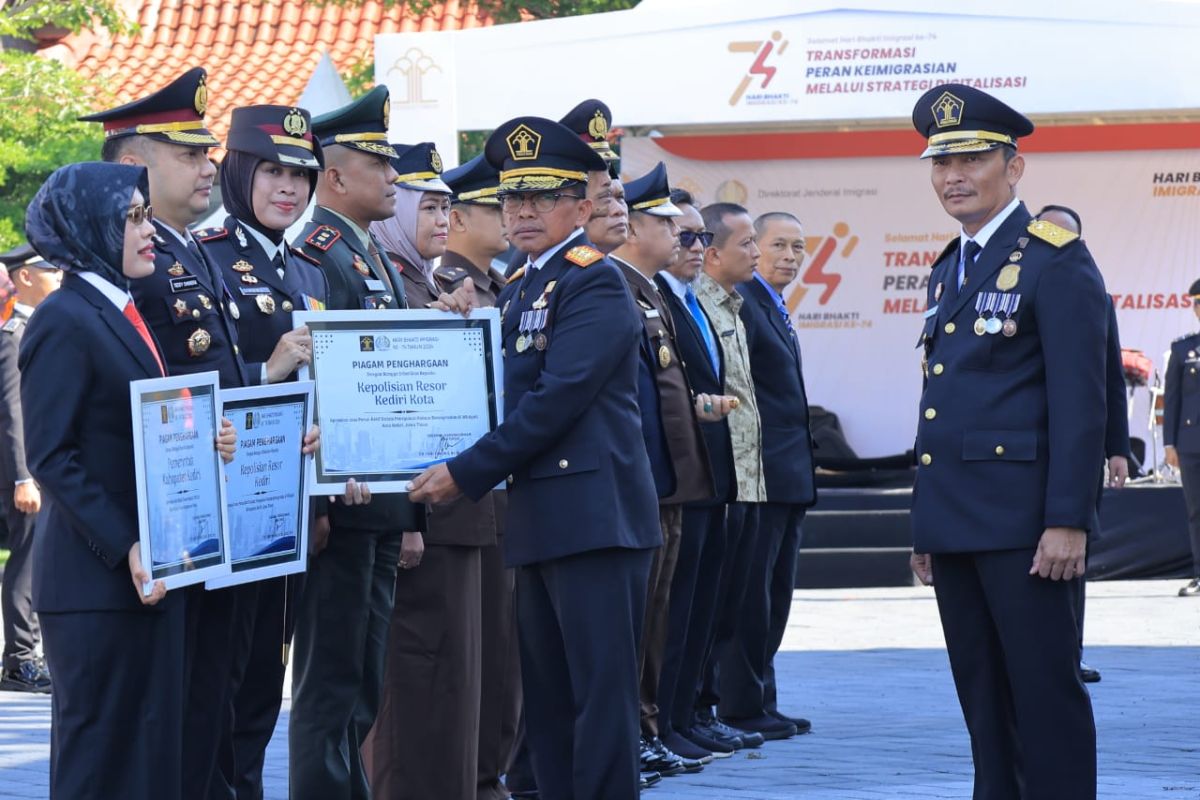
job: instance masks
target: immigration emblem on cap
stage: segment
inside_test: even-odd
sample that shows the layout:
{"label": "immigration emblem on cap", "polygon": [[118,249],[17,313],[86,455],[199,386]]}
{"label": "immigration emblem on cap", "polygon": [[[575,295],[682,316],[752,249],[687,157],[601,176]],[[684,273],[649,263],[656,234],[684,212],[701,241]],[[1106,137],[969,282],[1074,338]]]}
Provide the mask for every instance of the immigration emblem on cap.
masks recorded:
{"label": "immigration emblem on cap", "polygon": [[390,110],[391,106],[390,101],[390,96],[384,100],[382,108],[382,121],[385,129],[387,128],[390,117]]}
{"label": "immigration emblem on cap", "polygon": [[194,98],[194,107],[198,115],[202,117],[205,115],[208,103],[208,94],[205,77],[201,76],[199,79]]}
{"label": "immigration emblem on cap", "polygon": [[606,138],[609,131],[608,123],[601,111],[597,109],[593,117],[589,122],[588,127],[588,131],[591,136],[598,140]]}
{"label": "immigration emblem on cap", "polygon": [[537,159],[542,141],[541,135],[522,123],[505,139],[509,149],[512,159],[517,161]]}
{"label": "immigration emblem on cap", "polygon": [[308,124],[303,114],[297,109],[293,108],[285,116],[282,125],[285,132],[293,136],[300,137],[304,136],[307,132],[308,128]]}
{"label": "immigration emblem on cap", "polygon": [[434,171],[438,173],[441,173],[443,169],[443,161],[439,154],[436,150],[432,150],[430,156],[430,163]]}
{"label": "immigration emblem on cap", "polygon": [[939,97],[931,107],[936,126],[942,128],[961,124],[965,107],[965,102],[947,90]]}

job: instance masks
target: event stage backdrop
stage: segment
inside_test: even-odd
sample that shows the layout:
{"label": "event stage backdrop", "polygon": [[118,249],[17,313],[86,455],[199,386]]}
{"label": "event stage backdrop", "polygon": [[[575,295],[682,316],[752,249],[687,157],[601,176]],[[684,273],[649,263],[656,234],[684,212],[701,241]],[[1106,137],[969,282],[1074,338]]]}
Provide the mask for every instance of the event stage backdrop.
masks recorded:
{"label": "event stage backdrop", "polygon": [[[913,155],[753,160],[754,137],[711,137],[690,146],[687,138],[626,138],[622,143],[622,173],[629,178],[646,173],[659,159],[666,162],[672,184],[691,190],[703,204],[721,199],[746,205],[753,214],[779,210],[795,213],[804,223],[809,256],[786,296],[801,339],[809,400],[839,414],[849,441],[861,456],[887,455],[912,448],[921,380],[917,345],[931,264],[959,227],[943,211],[929,183],[929,163],[916,159],[923,142],[915,133],[903,133]],[[1200,274],[1200,153],[1196,150],[1144,150],[1030,153],[1018,193],[1033,213],[1048,202],[1073,207],[1082,215],[1086,240],[1116,301],[1123,346],[1144,349],[1161,371],[1164,352],[1173,338],[1198,328],[1185,290]],[[1134,436],[1146,436],[1146,391],[1139,392],[1131,425]],[[881,132],[892,140],[901,132]]]}

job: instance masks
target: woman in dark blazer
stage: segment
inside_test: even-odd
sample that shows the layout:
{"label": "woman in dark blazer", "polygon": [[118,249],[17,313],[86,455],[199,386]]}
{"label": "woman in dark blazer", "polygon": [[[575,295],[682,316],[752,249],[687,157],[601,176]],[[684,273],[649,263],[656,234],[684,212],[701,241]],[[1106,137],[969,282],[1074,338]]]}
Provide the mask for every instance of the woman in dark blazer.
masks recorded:
{"label": "woman in dark blazer", "polygon": [[[140,560],[129,382],[165,375],[161,352],[130,301],[128,281],[154,271],[153,229],[145,168],[107,163],[83,163],[63,167],[50,176],[29,205],[26,222],[27,238],[41,256],[65,270],[62,289],[41,305],[29,324],[19,353],[28,465],[43,492],[44,506],[34,545],[33,598],[42,622],[46,658],[53,676],[50,795],[71,800],[179,797],[183,690],[183,598],[156,582],[150,596],[139,589],[149,578]],[[217,446],[228,461],[234,449],[234,430],[224,422]]]}

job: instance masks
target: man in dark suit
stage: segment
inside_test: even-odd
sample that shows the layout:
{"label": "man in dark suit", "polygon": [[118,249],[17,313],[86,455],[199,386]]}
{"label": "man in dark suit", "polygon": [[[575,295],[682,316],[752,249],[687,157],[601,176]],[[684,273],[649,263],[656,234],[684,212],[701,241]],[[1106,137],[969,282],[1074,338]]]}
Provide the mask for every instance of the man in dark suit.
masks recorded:
{"label": "man in dark suit", "polygon": [[501,173],[500,193],[508,236],[529,260],[501,294],[505,414],[496,430],[450,461],[428,469],[411,483],[414,502],[443,502],[462,493],[478,499],[508,476],[510,498],[505,540],[506,562],[519,568],[517,601],[527,732],[538,788],[546,798],[635,798],[639,787],[637,651],[652,551],[662,543],[653,483],[641,433],[637,401],[638,317],[621,276],[581,232],[593,205],[582,195],[588,171],[604,168],[598,156],[560,123],[525,116],[502,124],[489,138],[484,155]]}
{"label": "man in dark suit", "polygon": [[15,287],[15,300],[12,316],[0,328],[0,497],[6,516],[10,554],[0,586],[0,613],[3,619],[4,652],[0,681],[0,691],[50,692],[51,680],[43,660],[37,653],[40,633],[32,605],[32,549],[35,524],[41,505],[41,493],[26,464],[18,357],[21,340],[33,310],[61,284],[62,271],[37,255],[29,245],[25,244],[0,256]]}
{"label": "man in dark suit", "polygon": [[717,590],[723,564],[726,505],[736,494],[732,447],[727,416],[736,409],[736,399],[724,396],[724,362],[714,326],[701,307],[692,286],[703,266],[705,248],[714,241],[691,197],[686,191],[675,189],[669,199],[683,213],[675,220],[680,232],[680,248],[673,262],[653,278],[674,321],[680,358],[693,391],[713,398],[712,409],[721,419],[700,423],[715,493],[711,499],[683,505],[680,546],[670,594],[666,642],[658,691],[659,734],[667,748],[684,757],[703,760],[731,755],[735,748],[712,740],[695,728],[695,699],[716,610]]}
{"label": "man in dark suit", "polygon": [[979,89],[948,83],[923,94],[913,110],[914,127],[926,137],[934,190],[946,211],[963,226],[932,269],[923,335],[926,374],[916,444],[919,467],[913,493],[914,570],[922,581],[934,584],[954,680],[971,738],[975,767],[975,798],[1095,798],[1096,789],[1096,733],[1089,696],[1081,680],[1074,594],[1084,567],[1087,531],[1095,527],[1099,467],[1104,457],[1106,292],[1096,265],[1079,237],[1046,221],[1034,221],[1014,191],[1025,169],[1016,141],[1034,131],[1030,120]]}
{"label": "man in dark suit", "polygon": [[[1164,388],[1164,439],[1166,464],[1179,470],[1188,516],[1188,524],[1193,557],[1192,580],[1177,592],[1182,597],[1200,596],[1200,380],[1197,370],[1200,365],[1200,332],[1187,334],[1176,339],[1171,343]],[[1190,285],[1187,293],[1192,297],[1194,314],[1200,319],[1200,279]]]}
{"label": "man in dark suit", "polygon": [[[1129,465],[1132,460],[1128,422],[1128,403],[1115,306],[1111,299],[1107,304],[1106,335],[1106,414],[1105,451],[1108,487],[1122,489],[1129,477]],[[1076,235],[1081,235],[1081,220],[1076,212],[1064,206],[1047,205],[1035,217],[1050,222]],[[1079,643],[1082,653],[1086,602],[1086,578],[1078,581],[1077,601],[1079,605],[1077,615]],[[1101,678],[1099,671],[1080,660],[1080,676],[1085,683],[1099,682]],[[1097,495],[1097,511],[1098,515],[1103,490]]]}
{"label": "man in dark suit", "polygon": [[676,341],[676,323],[653,276],[672,263],[679,250],[679,229],[675,221],[684,213],[669,201],[670,190],[665,166],[660,162],[650,173],[627,184],[626,193],[630,207],[630,233],[627,241],[609,256],[625,277],[642,317],[643,329],[639,375],[639,403],[643,421],[642,428],[659,499],[659,516],[665,544],[654,554],[647,594],[647,609],[641,647],[641,716],[643,769],[667,776],[700,771],[702,762],[673,753],[660,739],[658,694],[667,629],[671,586],[680,549],[683,504],[711,500],[713,489],[706,451],[698,422],[720,420],[710,395],[693,396]]}
{"label": "man in dark suit", "polygon": [[816,503],[815,470],[799,342],[781,292],[796,278],[805,254],[805,241],[800,221],[790,213],[778,212],[761,215],[753,223],[761,255],[753,278],[736,287],[745,300],[739,313],[746,329],[751,370],[762,428],[762,460],[767,499],[759,508],[757,539],[740,620],[731,643],[719,666],[720,714],[733,728],[761,733],[767,739],[785,738],[811,729],[808,719],[787,717],[778,710],[773,659],[781,644],[791,607],[801,526],[807,508]]}
{"label": "man in dark suit", "polygon": [[[355,507],[336,501],[329,506],[329,529],[316,532],[295,632],[292,707],[289,730],[290,787],[292,800],[322,800],[370,796],[360,748],[378,713],[388,631],[403,533],[421,531],[424,511],[400,493],[374,497],[370,505]],[[368,229],[370,222],[388,218],[394,209],[396,173],[388,160],[397,154],[386,140],[388,91],[381,85],[349,105],[313,119],[313,133],[322,145],[325,161],[316,191],[316,207],[312,220],[295,240],[303,256],[318,264],[329,285],[327,308],[335,310],[394,309],[407,307],[400,277]]]}

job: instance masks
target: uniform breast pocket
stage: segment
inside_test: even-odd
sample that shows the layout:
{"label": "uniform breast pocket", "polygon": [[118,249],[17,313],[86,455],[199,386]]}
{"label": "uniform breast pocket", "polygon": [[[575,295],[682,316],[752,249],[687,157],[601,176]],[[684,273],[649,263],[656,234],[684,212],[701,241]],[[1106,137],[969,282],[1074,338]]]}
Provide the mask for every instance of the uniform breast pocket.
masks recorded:
{"label": "uniform breast pocket", "polygon": [[599,458],[595,453],[577,452],[568,452],[556,453],[552,451],[534,460],[530,466],[529,475],[534,479],[557,477],[599,470]]}
{"label": "uniform breast pocket", "polygon": [[964,461],[1033,461],[1037,459],[1038,445],[1038,435],[1036,431],[1021,431],[985,430],[983,431],[968,431],[963,434],[962,456]]}

